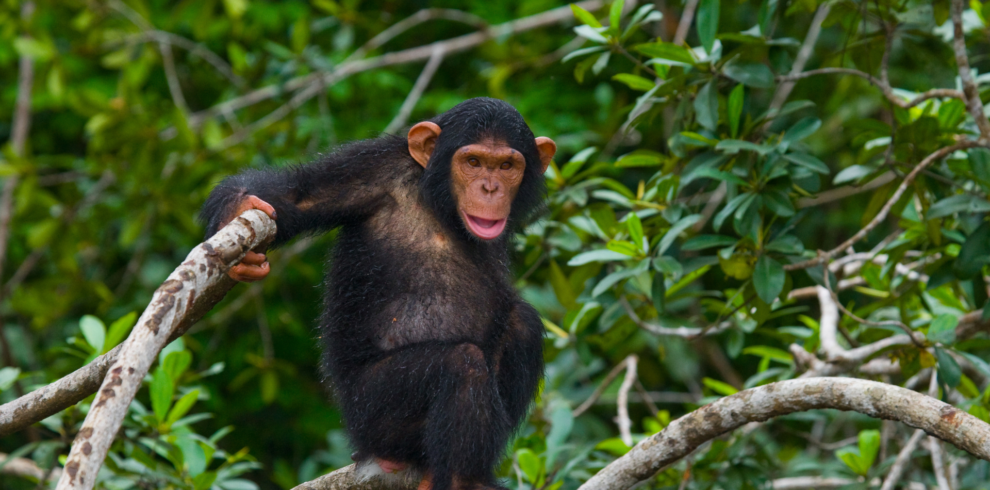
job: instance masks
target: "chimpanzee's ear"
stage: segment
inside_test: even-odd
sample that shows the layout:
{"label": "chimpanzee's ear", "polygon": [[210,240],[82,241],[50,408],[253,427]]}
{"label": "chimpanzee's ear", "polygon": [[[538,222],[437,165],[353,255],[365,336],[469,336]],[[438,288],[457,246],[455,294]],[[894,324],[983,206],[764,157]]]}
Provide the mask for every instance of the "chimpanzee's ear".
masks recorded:
{"label": "chimpanzee's ear", "polygon": [[413,158],[425,169],[436,144],[437,140],[442,130],[436,123],[425,121],[415,125],[409,130],[407,138],[409,151]]}
{"label": "chimpanzee's ear", "polygon": [[550,138],[541,136],[535,139],[536,145],[539,153],[542,166],[542,172],[545,172],[553,158],[556,152],[556,143]]}

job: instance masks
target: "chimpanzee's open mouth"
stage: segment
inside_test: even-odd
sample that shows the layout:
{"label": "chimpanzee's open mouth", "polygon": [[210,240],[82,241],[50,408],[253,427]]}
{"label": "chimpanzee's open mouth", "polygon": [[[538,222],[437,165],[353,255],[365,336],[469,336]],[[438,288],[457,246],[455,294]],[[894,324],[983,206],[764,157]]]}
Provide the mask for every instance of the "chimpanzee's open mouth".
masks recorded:
{"label": "chimpanzee's open mouth", "polygon": [[507,220],[505,219],[487,219],[470,215],[462,211],[463,217],[468,229],[474,234],[480,238],[486,240],[491,240],[497,238],[504,230]]}

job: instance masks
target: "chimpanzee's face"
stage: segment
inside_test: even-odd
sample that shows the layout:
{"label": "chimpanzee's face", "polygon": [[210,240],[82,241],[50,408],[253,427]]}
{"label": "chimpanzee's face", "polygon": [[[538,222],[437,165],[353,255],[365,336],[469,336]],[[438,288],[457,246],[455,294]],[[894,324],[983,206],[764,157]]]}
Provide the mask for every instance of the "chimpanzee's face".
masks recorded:
{"label": "chimpanzee's face", "polygon": [[481,240],[491,240],[497,238],[504,230],[511,210],[511,206],[522,182],[526,165],[525,158],[521,152],[500,141],[488,140],[459,148],[454,155],[451,162],[452,189],[456,200],[459,214],[467,230]]}

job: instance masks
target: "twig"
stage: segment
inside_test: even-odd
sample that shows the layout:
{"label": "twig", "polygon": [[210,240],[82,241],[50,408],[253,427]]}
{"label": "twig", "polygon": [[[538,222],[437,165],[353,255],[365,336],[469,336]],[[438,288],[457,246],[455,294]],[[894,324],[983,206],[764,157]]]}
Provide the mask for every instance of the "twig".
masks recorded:
{"label": "twig", "polygon": [[729,322],[721,322],[710,327],[701,328],[685,327],[678,327],[674,328],[661,326],[641,320],[634,310],[625,298],[620,298],[619,301],[625,309],[627,314],[634,323],[641,328],[656,335],[681,337],[690,339],[705,335],[715,335],[732,326]]}
{"label": "twig", "polygon": [[24,458],[17,458],[7,461],[9,455],[4,453],[0,453],[0,464],[4,465],[0,471],[3,474],[36,480],[40,482],[48,482],[56,480],[61,474],[61,470],[54,463],[49,470],[42,469],[32,460]]}
{"label": "twig", "polygon": [[647,407],[653,416],[655,417],[659,415],[659,411],[650,394],[643,385],[641,381],[637,376],[635,380],[635,387],[640,399]]}
{"label": "twig", "polygon": [[625,363],[619,363],[607,374],[603,380],[590,396],[579,406],[572,412],[574,417],[578,417],[588,410],[598,399],[623,369],[627,367]]}
{"label": "twig", "polygon": [[[197,128],[206,120],[221,114],[226,111],[235,111],[261,102],[288,92],[292,92],[316,84],[326,87],[351,75],[370,70],[395,65],[427,60],[436,48],[441,46],[447,55],[472,48],[492,38],[511,35],[573,19],[573,12],[566,6],[490,27],[485,30],[413,48],[364,59],[359,59],[339,64],[333,72],[321,71],[297,77],[280,84],[271,85],[216,105],[210,108],[190,115],[188,122],[191,128]],[[576,4],[588,10],[594,10],[602,6],[602,0],[587,0]],[[161,137],[168,139],[178,133],[174,127],[162,131]],[[318,91],[313,91],[311,97]]]}
{"label": "twig", "polygon": [[723,180],[709,196],[706,204],[702,211],[700,220],[693,225],[692,226],[692,231],[696,233],[701,231],[716,211],[718,207],[727,194],[727,184]]}
{"label": "twig", "polygon": [[[822,25],[830,11],[830,4],[824,2],[818,8],[807,33],[804,41],[797,55],[790,71],[790,75],[796,75],[802,72],[807,62],[810,58],[813,52],[814,47],[820,34]],[[789,80],[780,84],[775,92],[771,103],[767,112],[776,113],[783,106],[794,87],[795,81]],[[764,129],[773,121],[771,120],[764,125]]]}
{"label": "twig", "polygon": [[855,484],[855,480],[845,478],[833,477],[807,476],[793,477],[775,479],[771,482],[773,490],[797,490],[816,489],[837,488]]}
{"label": "twig", "polygon": [[962,14],[964,7],[962,0],[952,0],[951,11],[953,26],[953,48],[960,78],[965,96],[964,101],[970,114],[974,119],[979,130],[981,140],[990,142],[990,123],[984,113],[978,87],[973,79],[966,51],[965,39],[962,22]]}
{"label": "twig", "polygon": [[435,48],[422,72],[417,79],[412,89],[404,101],[399,111],[386,127],[384,133],[392,133],[401,128],[405,125],[416,104],[424,92],[444,58],[444,50],[439,46]]}
{"label": "twig", "polygon": [[896,178],[896,174],[891,171],[886,171],[869,182],[861,186],[848,185],[828,190],[820,193],[814,197],[799,198],[797,202],[797,208],[803,208],[816,206],[844,199],[851,196],[878,188],[892,181]]}
{"label": "twig", "polygon": [[[940,442],[935,436],[929,436],[927,440],[931,457],[933,473],[934,473],[940,490],[952,490],[945,475],[945,469],[943,455],[943,450]],[[938,371],[933,369],[931,374],[928,395],[934,398],[938,396],[939,389],[938,382]]]}
{"label": "twig", "polygon": [[[185,49],[191,54],[200,58],[210,64],[221,74],[238,87],[244,86],[244,80],[234,72],[232,67],[221,57],[204,45],[170,32],[153,29],[148,29],[125,38],[123,42],[127,43],[150,42],[165,43]],[[119,44],[119,41],[111,44]]]}
{"label": "twig", "polygon": [[[170,43],[163,41],[159,41],[159,50],[162,56],[164,70],[168,87],[172,98],[176,106],[185,114],[189,113],[189,108],[182,91],[175,68],[174,59]],[[152,25],[138,13],[119,0],[113,0],[107,3],[109,7],[119,12],[143,31],[153,31],[154,29]]]}
{"label": "twig", "polygon": [[365,54],[376,49],[409,29],[427,21],[441,19],[464,23],[481,30],[487,29],[488,24],[483,18],[460,10],[440,8],[428,8],[421,10],[389,27],[375,36],[351,54],[345,61],[363,58]]}
{"label": "twig", "polygon": [[904,472],[905,468],[911,457],[918,443],[925,434],[923,430],[916,430],[909,439],[899,453],[889,471],[887,476],[882,485],[880,490],[894,490]]}
{"label": "twig", "polygon": [[785,265],[784,269],[790,271],[813,267],[828,260],[833,256],[845,250],[862,239],[877,226],[886,219],[889,212],[907,190],[921,171],[934,162],[958,150],[976,147],[985,147],[989,145],[980,142],[972,141],[964,141],[953,145],[939,149],[926,157],[908,174],[879,212],[868,224],[851,237],[830,251],[820,253],[818,257],[806,261]]}
{"label": "twig", "polygon": [[845,74],[857,76],[880,88],[884,96],[892,103],[903,109],[909,109],[927,100],[934,98],[956,98],[964,101],[965,95],[957,90],[951,89],[932,89],[917,95],[908,102],[896,95],[891,87],[884,85],[882,81],[864,72],[855,69],[836,67],[825,67],[796,74],[777,77],[777,81],[784,82],[794,81],[813,76],[825,74]]}
{"label": "twig", "polygon": [[638,359],[636,355],[632,354],[625,359],[626,370],[624,378],[618,393],[616,421],[619,429],[621,439],[626,445],[631,447],[633,443],[631,432],[631,422],[628,411],[628,398],[629,392],[632,387],[637,376],[636,370]]}
{"label": "twig", "polygon": [[136,393],[156,356],[188,313],[195,310],[194,300],[200,296],[208,296],[228,286],[226,271],[249,251],[268,242],[275,234],[275,223],[260,211],[250,210],[241,215],[204,243],[194,248],[183,262],[156,291],[149,306],[141,316],[121,348],[90,409],[69,453],[63,474],[56,488],[60,490],[90,490],[95,483],[97,473]]}
{"label": "twig", "polygon": [[[31,91],[34,78],[34,60],[30,55],[24,54],[19,58],[18,88],[11,138],[11,144],[14,154],[19,157],[23,157],[31,122],[30,111],[31,107]],[[35,10],[34,1],[28,1],[23,4],[21,10],[21,18],[26,24],[32,16]]]}
{"label": "twig", "polygon": [[884,383],[850,378],[812,378],[776,382],[722,398],[675,421],[662,431],[644,440],[627,453],[601,470],[581,486],[579,490],[626,490],[686,456],[702,444],[720,435],[750,423],[796,412],[826,408],[859,412],[875,418],[897,420],[949,442],[981,459],[990,460],[990,425],[950,405],[917,392]]}
{"label": "twig", "polygon": [[827,273],[823,277],[823,281],[834,305],[846,315],[859,323],[877,327],[884,326],[896,326],[904,331],[919,348],[925,348],[923,340],[916,336],[914,331],[907,325],[902,322],[894,320],[880,322],[867,320],[858,316],[841,304],[837,296],[836,292],[832,290],[829,283],[829,279]]}
{"label": "twig", "polygon": [[691,25],[693,21],[695,13],[699,0],[687,0],[676,30],[672,44],[680,45],[684,43]]}

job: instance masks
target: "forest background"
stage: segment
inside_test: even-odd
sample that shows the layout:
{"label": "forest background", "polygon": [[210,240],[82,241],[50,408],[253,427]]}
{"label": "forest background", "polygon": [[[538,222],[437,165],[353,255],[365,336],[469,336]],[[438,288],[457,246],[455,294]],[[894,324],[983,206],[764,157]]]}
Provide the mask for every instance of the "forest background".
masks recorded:
{"label": "forest background", "polygon": [[[931,394],[986,422],[990,416],[986,266],[989,254],[990,128],[983,106],[990,98],[990,4],[971,1],[817,0],[584,2],[573,8],[553,0],[412,2],[217,0],[1,0],[0,10],[0,268],[0,402],[8,402],[77,368],[120,343],[163,280],[204,237],[196,212],[216,182],[243,169],[298,164],[343,142],[397,131],[474,96],[501,97],[516,106],[535,132],[558,142],[547,211],[513,241],[516,285],[545,318],[547,377],[537,405],[507,452],[501,473],[510,489],[575,489],[632,445],[703,404],[774,381],[836,374],[874,380]],[[299,240],[269,255],[274,271],[264,282],[240,285],[187,335],[166,348],[131,408],[99,479],[98,488],[287,489],[351,462],[338,411],[320,382],[315,326],[330,234]],[[648,481],[652,488],[704,489],[886,487],[990,488],[990,463],[896,423],[849,412],[824,410],[793,413],[716,438]],[[26,489],[53,485],[92,398],[0,441],[0,488]]]}

